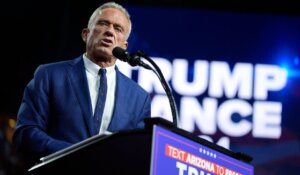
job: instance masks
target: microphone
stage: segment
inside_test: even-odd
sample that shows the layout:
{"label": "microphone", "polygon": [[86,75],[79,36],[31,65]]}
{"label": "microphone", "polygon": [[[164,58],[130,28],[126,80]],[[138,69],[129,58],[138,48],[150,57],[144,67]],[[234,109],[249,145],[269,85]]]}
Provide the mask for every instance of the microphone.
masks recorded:
{"label": "microphone", "polygon": [[[137,51],[136,53],[132,54],[131,54],[127,51],[124,49],[119,47],[115,47],[112,51],[113,55],[121,60],[125,62],[127,62],[132,66],[136,66],[138,65],[150,70],[151,70],[156,74],[160,81],[168,97],[170,104],[172,115],[173,120],[173,124],[177,127],[177,123],[178,117],[177,109],[174,97],[170,88],[162,73],[160,69],[154,61],[142,51]],[[145,58],[155,69],[154,69],[147,64],[140,60],[141,57]]]}
{"label": "microphone", "polygon": [[152,68],[141,60],[140,61],[140,57],[138,53],[135,53],[131,54],[127,51],[124,49],[120,47],[115,47],[112,51],[112,53],[114,56],[122,61],[127,62],[132,66],[138,66],[138,65],[150,70],[152,70]]}
{"label": "microphone", "polygon": [[129,53],[124,49],[120,47],[116,47],[112,50],[112,54],[116,57],[120,59],[121,61],[128,62],[131,58],[129,57],[131,57]]}

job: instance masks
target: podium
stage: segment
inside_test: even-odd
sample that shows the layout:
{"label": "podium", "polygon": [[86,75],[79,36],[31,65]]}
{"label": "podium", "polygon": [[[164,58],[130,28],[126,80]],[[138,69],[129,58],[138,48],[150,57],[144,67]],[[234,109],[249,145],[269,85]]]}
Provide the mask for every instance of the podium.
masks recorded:
{"label": "podium", "polygon": [[176,174],[181,175],[193,175],[216,174],[220,175],[225,174],[239,175],[242,174],[247,175],[253,174],[254,169],[251,163],[252,158],[246,154],[240,153],[236,153],[193,135],[181,129],[174,127],[172,123],[161,118],[150,118],[145,120],[145,129],[141,130],[124,131],[108,135],[103,135],[95,136],[62,150],[41,158],[39,163],[35,165],[28,170],[28,174],[35,175],[70,174],[87,174],[91,175],[95,174],[108,175],[170,175]]}

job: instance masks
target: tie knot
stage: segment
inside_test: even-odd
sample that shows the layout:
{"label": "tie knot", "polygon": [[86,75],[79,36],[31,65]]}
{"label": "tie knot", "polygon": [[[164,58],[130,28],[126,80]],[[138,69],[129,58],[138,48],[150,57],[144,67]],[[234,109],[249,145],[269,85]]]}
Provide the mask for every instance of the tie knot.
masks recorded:
{"label": "tie knot", "polygon": [[101,68],[98,73],[101,77],[102,76],[106,74],[106,69],[102,68]]}

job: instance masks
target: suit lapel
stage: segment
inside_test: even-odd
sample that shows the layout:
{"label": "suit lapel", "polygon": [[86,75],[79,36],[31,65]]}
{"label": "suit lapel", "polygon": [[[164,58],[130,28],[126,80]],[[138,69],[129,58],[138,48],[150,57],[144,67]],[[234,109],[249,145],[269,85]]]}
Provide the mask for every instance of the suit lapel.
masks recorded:
{"label": "suit lapel", "polygon": [[76,59],[75,58],[73,66],[69,71],[70,79],[75,92],[75,94],[80,105],[83,115],[84,118],[89,130],[90,135],[94,135],[98,133],[93,133],[93,128],[92,130],[93,125],[92,116],[92,109],[87,79],[84,66],[83,59],[84,58],[80,57]]}
{"label": "suit lapel", "polygon": [[112,118],[108,130],[110,131],[114,131],[120,127],[117,126],[122,126],[121,120],[122,122],[126,116],[123,110],[124,109],[126,109],[126,94],[123,90],[125,86],[126,88],[126,81],[116,66],[116,85],[115,106]]}

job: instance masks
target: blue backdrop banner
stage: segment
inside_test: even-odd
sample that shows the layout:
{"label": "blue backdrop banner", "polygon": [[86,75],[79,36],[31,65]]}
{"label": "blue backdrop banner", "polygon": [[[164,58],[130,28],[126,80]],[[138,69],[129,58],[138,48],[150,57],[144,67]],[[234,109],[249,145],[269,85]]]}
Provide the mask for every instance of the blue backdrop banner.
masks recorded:
{"label": "blue backdrop banner", "polygon": [[[252,162],[256,175],[271,174],[297,174],[300,170],[300,119],[299,114],[300,90],[300,16],[219,11],[179,8],[146,7],[127,5],[133,22],[132,32],[129,42],[128,52],[143,51],[155,61],[162,71],[172,90],[176,101],[179,115],[179,127],[203,138],[236,152],[243,152],[255,158]],[[169,102],[165,93],[159,81],[154,73],[143,68],[131,67],[125,63],[120,61],[119,66],[123,72],[134,79],[152,95],[152,116],[158,116],[172,120]]]}

